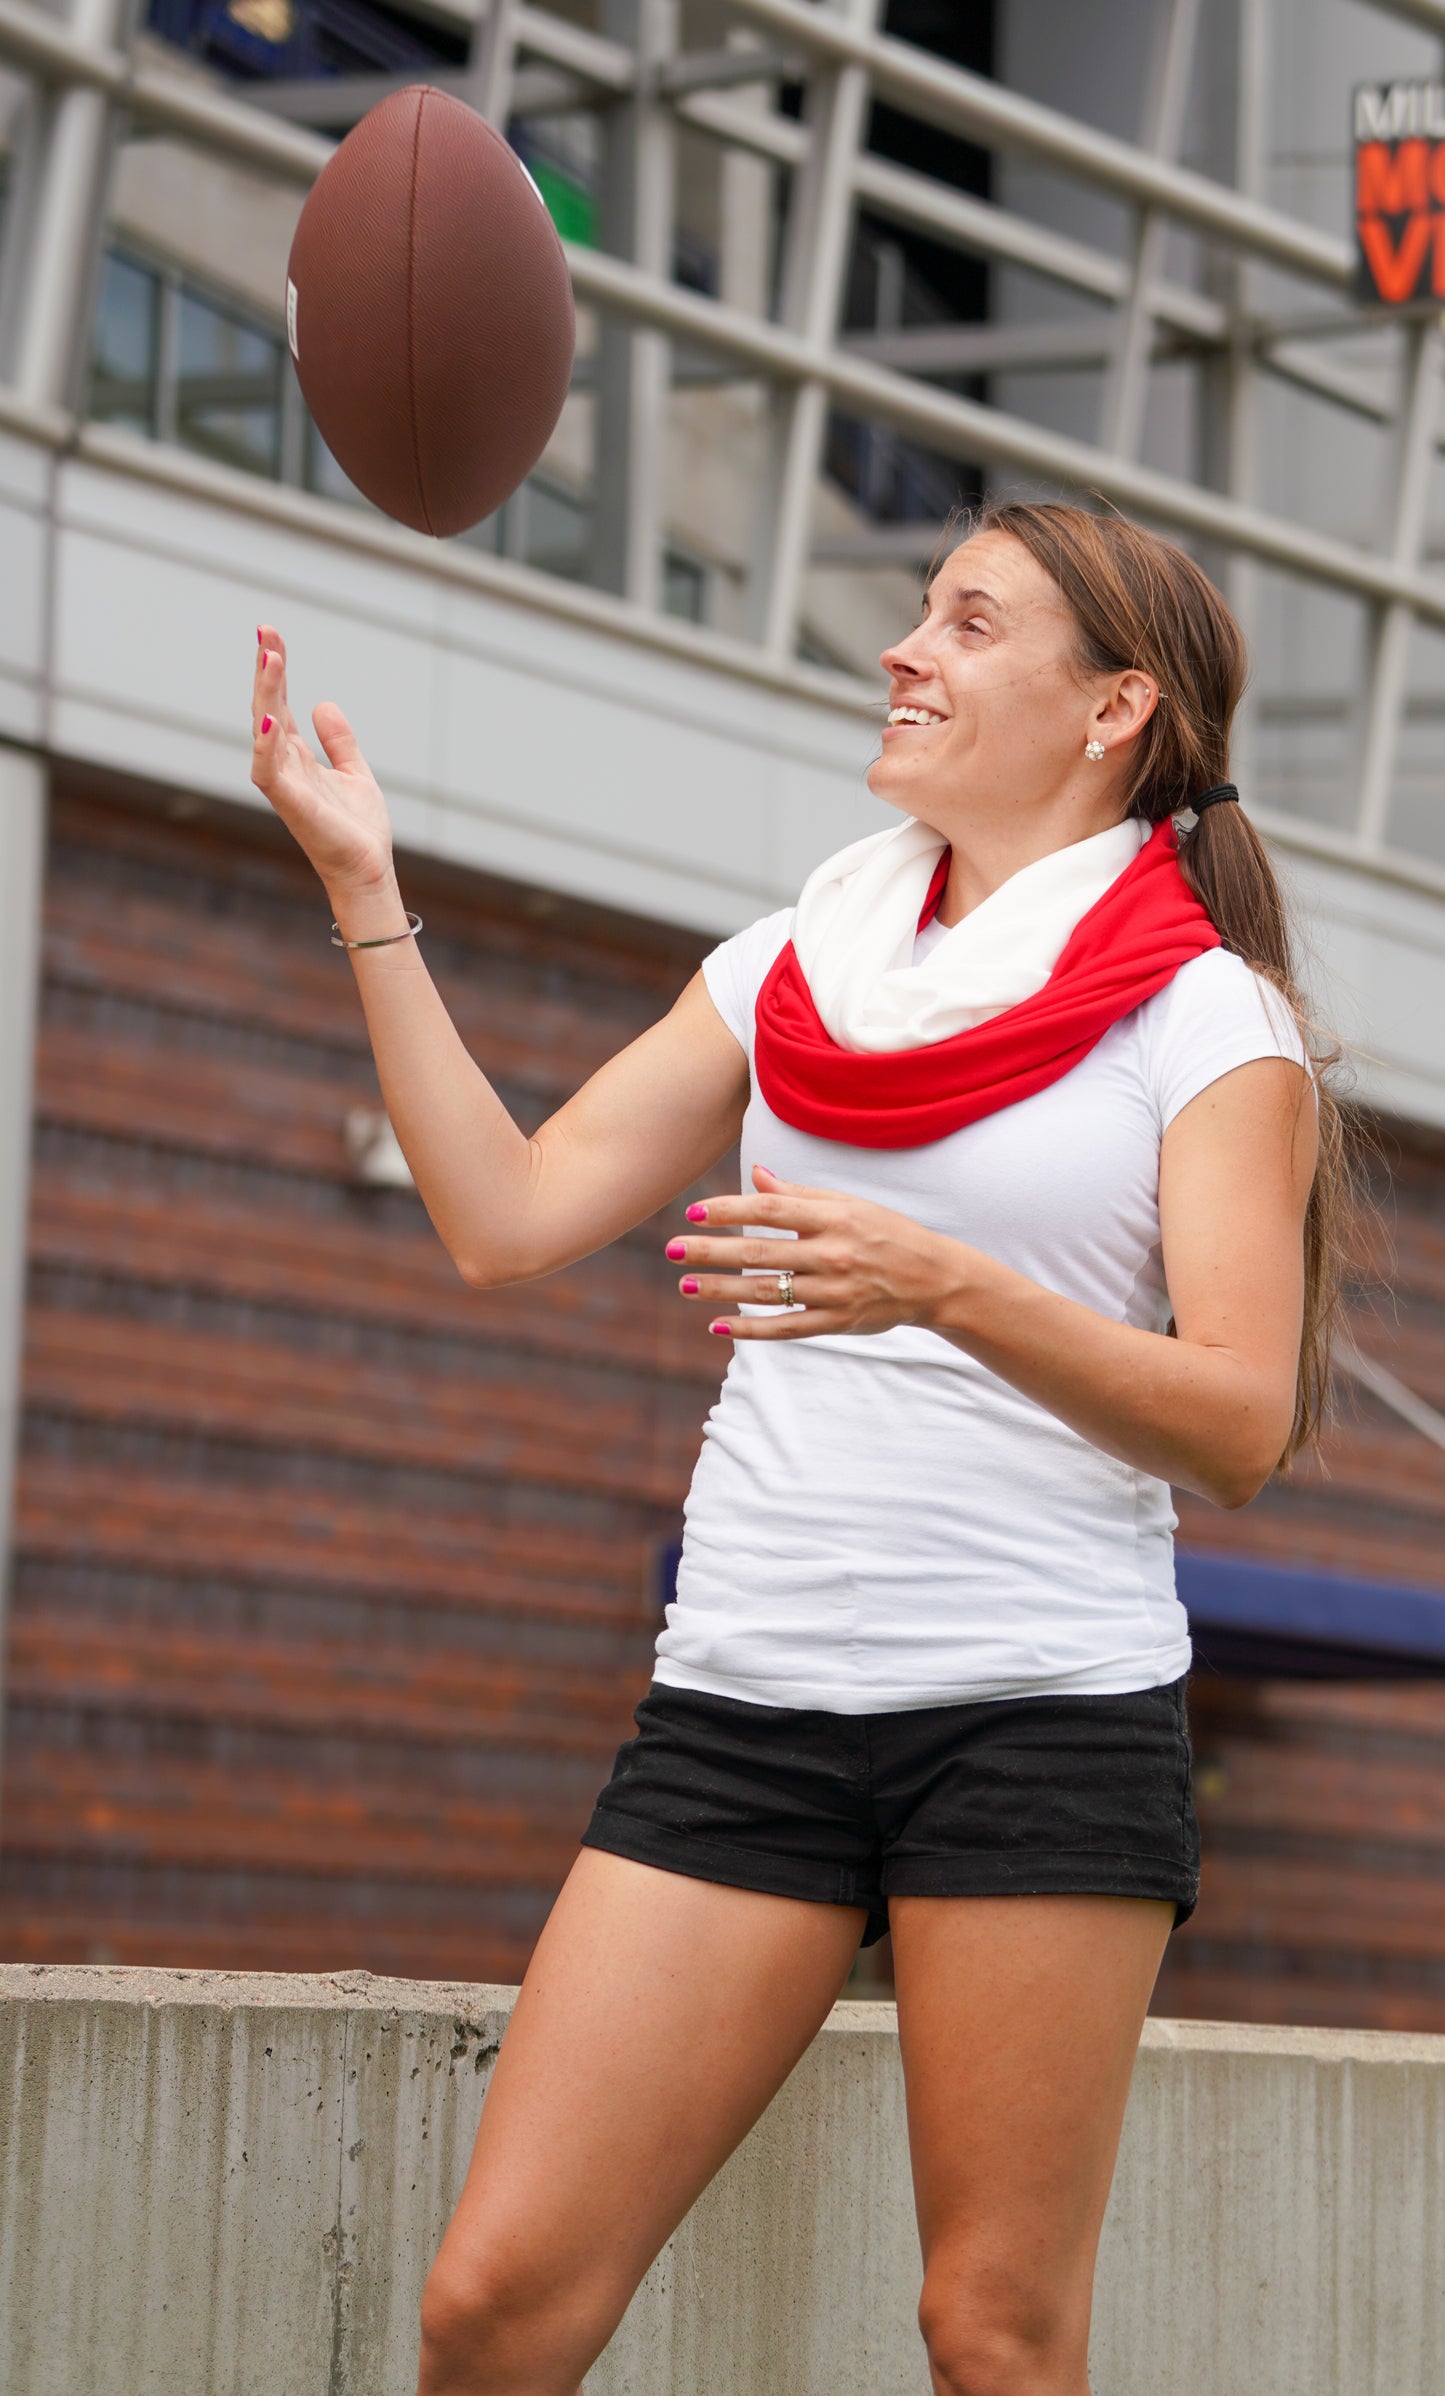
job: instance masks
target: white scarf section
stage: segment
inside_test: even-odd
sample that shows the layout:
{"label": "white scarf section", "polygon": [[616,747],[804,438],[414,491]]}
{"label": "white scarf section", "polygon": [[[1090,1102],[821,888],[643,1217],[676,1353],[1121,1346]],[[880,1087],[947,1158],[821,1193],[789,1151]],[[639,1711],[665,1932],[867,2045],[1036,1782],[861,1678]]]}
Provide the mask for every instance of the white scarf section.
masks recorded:
{"label": "white scarf section", "polygon": [[1021,868],[913,963],[918,919],[945,840],[911,817],[901,824],[848,845],[813,871],[799,896],[793,931],[794,948],[824,1027],[837,1045],[861,1053],[896,1052],[944,1040],[1002,1013],[1043,988],[1077,923],[1137,856],[1152,827],[1133,818]]}

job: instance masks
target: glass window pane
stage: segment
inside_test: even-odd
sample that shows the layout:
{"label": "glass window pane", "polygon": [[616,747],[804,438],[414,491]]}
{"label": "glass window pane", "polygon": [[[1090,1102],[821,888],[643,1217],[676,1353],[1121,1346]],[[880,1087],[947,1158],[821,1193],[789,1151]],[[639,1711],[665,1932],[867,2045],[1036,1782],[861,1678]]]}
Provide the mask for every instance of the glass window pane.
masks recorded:
{"label": "glass window pane", "polygon": [[829,418],[825,454],[825,473],[849,495],[872,521],[883,523],[935,522],[941,526],[957,507],[975,503],[983,485],[976,469],[936,454],[887,427],[833,411]]}
{"label": "glass window pane", "polygon": [[528,562],[552,573],[574,579],[586,579],[591,513],[586,502],[553,484],[532,478],[525,487],[525,549]]}
{"label": "glass window pane", "polygon": [[306,418],[306,439],[304,477],[306,487],[317,494],[330,498],[365,504],[363,496],[333,456],[308,412]]}
{"label": "glass window pane", "polygon": [[279,337],[219,307],[192,289],[179,294],[176,363],[176,426],[178,439],[224,461],[270,475],[279,471],[282,346]]}
{"label": "glass window pane", "polygon": [[92,359],[90,411],[94,417],[146,434],[153,433],[155,420],[155,384],[159,315],[160,283],[158,274],[112,252],[104,261],[95,323]]}
{"label": "glass window pane", "polygon": [[675,551],[668,551],[664,560],[663,608],[668,614],[698,623],[704,622],[706,613],[706,574],[703,565]]}

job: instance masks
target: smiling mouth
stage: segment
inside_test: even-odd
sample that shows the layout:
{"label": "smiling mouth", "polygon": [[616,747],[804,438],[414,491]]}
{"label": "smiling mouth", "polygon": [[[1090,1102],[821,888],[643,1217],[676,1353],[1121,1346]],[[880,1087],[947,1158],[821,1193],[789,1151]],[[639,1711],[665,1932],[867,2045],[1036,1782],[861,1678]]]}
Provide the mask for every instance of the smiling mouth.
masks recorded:
{"label": "smiling mouth", "polygon": [[901,705],[889,710],[886,719],[886,727],[895,729],[909,727],[927,728],[940,724],[946,720],[943,716],[934,711],[916,707]]}

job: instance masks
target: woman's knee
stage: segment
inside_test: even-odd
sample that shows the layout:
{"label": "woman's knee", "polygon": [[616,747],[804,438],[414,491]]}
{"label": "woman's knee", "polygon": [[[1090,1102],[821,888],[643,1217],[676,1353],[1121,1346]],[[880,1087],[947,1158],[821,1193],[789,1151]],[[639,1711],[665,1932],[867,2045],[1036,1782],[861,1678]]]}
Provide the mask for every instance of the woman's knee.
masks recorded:
{"label": "woman's knee", "polygon": [[1080,2331],[1047,2292],[999,2284],[995,2278],[951,2270],[926,2276],[919,2317],[937,2396],[1087,2396],[1087,2322]]}
{"label": "woman's knee", "polygon": [[477,2273],[463,2273],[439,2258],[426,2280],[421,2305],[421,2362],[418,2396],[478,2396],[494,2384],[496,2371],[504,2364],[499,2350],[507,2327],[507,2310],[499,2289]]}
{"label": "woman's knee", "polygon": [[455,2263],[443,2250],[428,2277],[422,2297],[419,2396],[573,2396],[596,2354],[590,2350],[589,2323],[580,2290],[548,2287],[486,2262]]}

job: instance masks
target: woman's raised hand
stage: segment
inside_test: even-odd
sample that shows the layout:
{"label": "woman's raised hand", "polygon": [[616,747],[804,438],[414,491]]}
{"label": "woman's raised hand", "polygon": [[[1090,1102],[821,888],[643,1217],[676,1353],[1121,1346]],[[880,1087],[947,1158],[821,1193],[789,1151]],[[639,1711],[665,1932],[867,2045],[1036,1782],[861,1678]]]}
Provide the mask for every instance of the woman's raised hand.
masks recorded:
{"label": "woman's raised hand", "polygon": [[253,781],[294,835],[338,906],[355,894],[386,888],[392,877],[391,829],[385,803],[342,710],[327,701],[312,711],[316,735],[329,765],[322,762],[299,732],[287,698],[285,648],[274,626],[260,625],[253,697]]}

